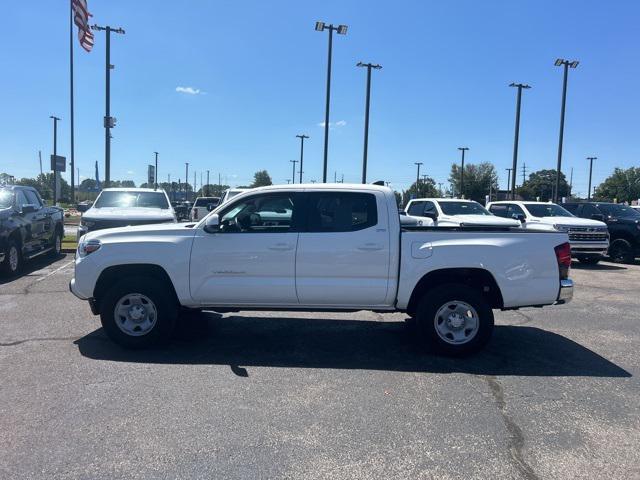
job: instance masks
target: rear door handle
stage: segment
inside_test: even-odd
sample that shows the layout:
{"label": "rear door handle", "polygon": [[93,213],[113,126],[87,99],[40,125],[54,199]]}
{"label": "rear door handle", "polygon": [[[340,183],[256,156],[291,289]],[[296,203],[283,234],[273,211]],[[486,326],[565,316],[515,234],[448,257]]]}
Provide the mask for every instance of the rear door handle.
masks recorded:
{"label": "rear door handle", "polygon": [[271,250],[280,251],[284,251],[293,250],[293,244],[279,243],[268,247]]}
{"label": "rear door handle", "polygon": [[383,245],[375,243],[367,243],[356,247],[359,249],[357,250],[366,251],[378,251],[383,249],[384,247]]}

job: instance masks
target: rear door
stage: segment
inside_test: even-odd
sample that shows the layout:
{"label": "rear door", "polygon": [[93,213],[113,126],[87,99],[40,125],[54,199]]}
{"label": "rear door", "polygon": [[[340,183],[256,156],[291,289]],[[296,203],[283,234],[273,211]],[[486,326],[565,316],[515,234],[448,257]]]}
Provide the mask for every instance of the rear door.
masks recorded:
{"label": "rear door", "polygon": [[37,212],[27,212],[25,207],[31,206],[23,190],[19,189],[16,189],[15,194],[15,205],[18,212],[17,221],[20,224],[23,231],[23,244],[26,252],[31,253],[39,248],[39,237],[42,235],[38,233],[39,226],[36,217]]}
{"label": "rear door", "polygon": [[51,239],[52,234],[53,222],[51,211],[44,207],[42,203],[34,191],[26,189],[23,192],[27,200],[28,204],[32,206],[35,210],[32,219],[32,232],[35,241],[42,245],[44,244],[48,244]]}
{"label": "rear door", "polygon": [[390,248],[389,220],[385,200],[381,192],[318,191],[305,193],[306,229],[300,233],[296,261],[296,287],[300,304],[310,306],[367,306],[384,305],[388,287]]}

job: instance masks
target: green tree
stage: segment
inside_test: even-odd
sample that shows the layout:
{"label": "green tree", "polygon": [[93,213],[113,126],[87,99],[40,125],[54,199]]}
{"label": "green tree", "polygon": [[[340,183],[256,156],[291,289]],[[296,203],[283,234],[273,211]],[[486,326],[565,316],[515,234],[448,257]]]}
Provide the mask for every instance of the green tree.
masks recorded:
{"label": "green tree", "polygon": [[631,167],[625,170],[620,168],[615,168],[613,173],[597,187],[594,197],[600,199],[612,200],[616,199],[619,202],[630,202],[634,200],[640,199],[640,167]]}
{"label": "green tree", "polygon": [[435,198],[440,196],[438,191],[435,185],[435,180],[427,176],[424,180],[420,180],[420,183],[415,182],[405,191],[403,193],[404,196],[403,201],[404,206],[410,200],[414,198]]}
{"label": "green tree", "polygon": [[[23,178],[16,182],[19,185],[30,186],[36,188],[40,194],[41,197],[46,200],[52,200],[53,196],[53,173],[46,173],[44,174],[39,174],[36,179],[30,178]],[[58,200],[65,202],[70,201],[71,194],[70,187],[66,180],[60,176],[60,197]]]}
{"label": "green tree", "polygon": [[270,176],[266,170],[259,170],[254,175],[254,180],[250,187],[253,188],[272,185],[272,180]]}
{"label": "green tree", "polygon": [[[556,176],[556,169],[543,169],[530,174],[528,179],[517,189],[517,193],[525,200],[534,200],[539,197],[541,201],[548,201],[552,199],[555,188]],[[561,171],[560,178],[560,182],[558,198],[567,197],[569,193],[569,186],[564,175]]]}
{"label": "green tree", "polygon": [[224,191],[230,187],[227,185],[210,184],[206,184],[199,189],[196,195],[199,196],[215,196],[220,197]]}
{"label": "green tree", "polygon": [[484,162],[477,164],[469,164],[465,165],[464,174],[464,191],[462,196],[460,193],[460,177],[461,170],[459,164],[452,164],[449,180],[453,191],[457,195],[469,199],[484,203],[486,194],[488,196],[491,190],[496,191],[498,188],[498,174],[493,164],[489,162]]}

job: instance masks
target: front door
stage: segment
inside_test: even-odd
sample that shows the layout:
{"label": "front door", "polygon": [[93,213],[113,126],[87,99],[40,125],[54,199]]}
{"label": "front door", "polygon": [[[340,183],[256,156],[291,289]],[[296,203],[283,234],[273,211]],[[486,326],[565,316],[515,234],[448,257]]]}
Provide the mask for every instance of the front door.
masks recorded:
{"label": "front door", "polygon": [[293,305],[298,303],[295,285],[295,259],[298,240],[297,196],[295,192],[282,193],[261,193],[230,201],[229,205],[218,213],[220,220],[220,229],[212,234],[200,229],[194,238],[190,262],[190,289],[192,298],[203,305]]}

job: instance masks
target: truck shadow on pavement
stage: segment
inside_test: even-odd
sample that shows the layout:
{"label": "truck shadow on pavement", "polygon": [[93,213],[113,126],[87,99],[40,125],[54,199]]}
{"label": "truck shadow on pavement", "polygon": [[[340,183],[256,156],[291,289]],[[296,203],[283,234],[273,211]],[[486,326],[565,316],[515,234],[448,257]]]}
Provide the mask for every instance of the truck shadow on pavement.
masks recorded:
{"label": "truck shadow on pavement", "polygon": [[51,256],[44,254],[27,262],[23,263],[22,267],[17,274],[13,275],[0,274],[0,285],[7,284],[18,279],[32,275],[33,273],[50,266],[64,259],[69,255],[63,253],[56,256]]}
{"label": "truck shadow on pavement", "polygon": [[594,270],[598,271],[617,270],[626,270],[629,269],[625,266],[613,264],[606,264],[600,263],[593,265],[586,264],[577,262],[573,262],[571,266],[572,269],[583,270]]}
{"label": "truck shadow on pavement", "polygon": [[123,349],[110,341],[100,328],[74,342],[83,356],[96,360],[158,364],[229,365],[235,374],[242,377],[249,376],[250,367],[312,368],[374,370],[435,373],[464,373],[482,375],[621,377],[631,377],[630,373],[594,352],[563,336],[531,326],[496,326],[492,340],[485,350],[475,356],[457,359],[431,355],[421,350],[408,323],[395,321],[364,321],[339,319],[281,318],[262,318],[246,316],[230,316],[223,318],[217,314],[207,313],[197,320],[188,320],[188,326],[180,329],[175,340],[164,348],[134,351]]}

